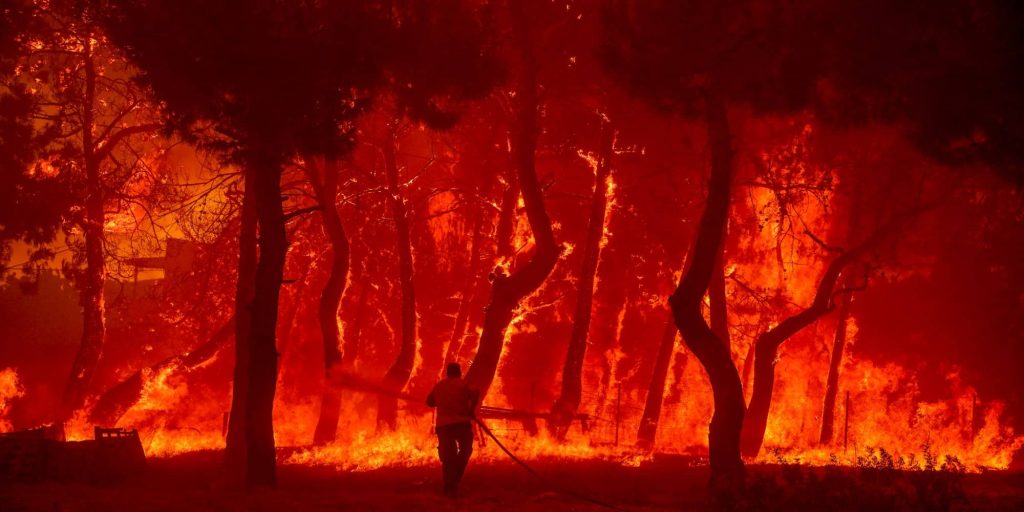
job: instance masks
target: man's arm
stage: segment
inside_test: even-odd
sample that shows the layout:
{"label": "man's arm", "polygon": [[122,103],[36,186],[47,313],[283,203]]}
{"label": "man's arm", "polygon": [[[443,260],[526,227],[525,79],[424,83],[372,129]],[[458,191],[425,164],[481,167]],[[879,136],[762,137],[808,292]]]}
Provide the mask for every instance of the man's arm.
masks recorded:
{"label": "man's arm", "polygon": [[434,390],[431,390],[426,399],[426,405],[430,407],[436,407],[436,401],[434,395]]}

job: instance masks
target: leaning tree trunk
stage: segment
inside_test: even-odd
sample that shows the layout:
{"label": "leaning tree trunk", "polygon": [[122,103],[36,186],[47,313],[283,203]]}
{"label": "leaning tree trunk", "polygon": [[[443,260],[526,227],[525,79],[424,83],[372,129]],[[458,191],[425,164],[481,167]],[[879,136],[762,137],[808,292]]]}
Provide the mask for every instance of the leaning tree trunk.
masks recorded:
{"label": "leaning tree trunk", "polygon": [[769,414],[775,378],[775,367],[778,351],[782,343],[833,309],[832,299],[839,276],[847,266],[855,261],[866,251],[881,240],[888,229],[879,229],[869,238],[853,249],[843,252],[830,263],[819,282],[815,297],[811,305],[805,309],[785,319],[775,327],[761,334],[755,342],[753,390],[743,426],[742,439],[742,449],[744,457],[756,457],[762,446]]}
{"label": "leaning tree trunk", "polygon": [[535,155],[538,132],[538,106],[536,68],[529,42],[527,17],[520,2],[512,2],[508,4],[511,12],[513,38],[517,41],[518,73],[515,107],[515,125],[511,135],[511,150],[529,223],[535,242],[535,252],[527,263],[508,276],[495,275],[489,303],[485,311],[482,334],[477,352],[466,376],[467,382],[481,392],[481,397],[485,396],[494,378],[504,343],[506,331],[520,302],[539,288],[554,268],[560,252],[555,242],[550,219],[545,208],[543,194],[535,169]]}
{"label": "leaning tree trunk", "polygon": [[706,207],[700,222],[691,261],[678,287],[669,300],[675,321],[686,344],[708,373],[714,400],[714,412],[709,429],[709,457],[712,486],[729,489],[745,474],[739,444],[745,407],[739,376],[728,349],[706,322],[702,310],[703,298],[708,290],[724,235],[729,208],[733,157],[732,141],[725,106],[709,92],[705,99],[706,121],[709,145],[711,150],[711,173]]}
{"label": "leaning tree trunk", "polygon": [[[637,446],[644,449],[648,449],[653,447],[664,401],[665,387],[673,353],[675,348],[678,330],[670,310],[669,315],[660,340],[653,371],[637,433]],[[686,260],[684,259],[682,272],[685,272],[685,266]],[[715,305],[712,302],[713,310]]]}
{"label": "leaning tree trunk", "polygon": [[324,356],[325,379],[319,416],[314,435],[314,444],[325,444],[335,440],[340,414],[340,389],[333,385],[339,373],[342,359],[341,342],[341,330],[339,324],[339,309],[347,283],[349,267],[349,242],[337,208],[338,170],[335,161],[326,162],[321,158],[316,160],[320,172],[310,174],[321,210],[323,228],[330,242],[331,250],[329,274],[322,291],[318,308],[318,317]]}
{"label": "leaning tree trunk", "polygon": [[637,444],[640,448],[647,449],[653,447],[660,418],[664,398],[665,386],[678,332],[678,329],[671,314],[664,328],[656,358],[653,372],[637,434]]}
{"label": "leaning tree trunk", "polygon": [[258,255],[257,238],[257,218],[254,188],[250,180],[246,178],[240,212],[238,272],[236,285],[234,334],[235,346],[235,363],[232,388],[232,399],[226,443],[225,457],[228,474],[239,484],[243,483],[246,465],[245,418],[247,387],[249,368],[249,332],[251,325],[251,308],[253,299]]}
{"label": "leaning tree trunk", "polygon": [[[830,359],[823,405],[821,430],[819,436],[819,443],[824,445],[832,443],[834,431],[835,404],[838,393],[840,370],[847,340],[847,328],[853,296],[852,290],[856,284],[853,272],[847,272],[843,279],[845,288],[852,291],[843,295],[839,299],[837,322]],[[852,188],[847,239],[852,240],[860,235],[860,214],[861,188],[856,181]]]}
{"label": "leaning tree trunk", "polygon": [[245,411],[246,483],[250,486],[272,486],[276,484],[275,448],[273,425],[273,408],[277,377],[276,328],[281,284],[288,245],[280,186],[281,167],[275,156],[261,155],[254,158],[254,166],[248,169],[247,180],[252,183],[259,227],[259,257],[256,270],[248,340],[248,372],[245,390]]}
{"label": "leaning tree trunk", "polygon": [[[822,422],[819,439],[819,444],[826,445],[832,443],[834,424],[835,406],[838,390],[839,373],[847,338],[847,327],[853,293],[848,293],[840,297],[839,301],[837,322],[826,385],[822,416]],[[845,287],[853,287],[853,280],[849,277],[845,277]]]}
{"label": "leaning tree trunk", "polygon": [[210,360],[224,347],[231,336],[235,324],[233,316],[214,332],[207,341],[187,353],[166,358],[154,364],[135,372],[100,395],[91,409],[89,415],[89,420],[92,424],[109,426],[116,425],[120,418],[140,400],[146,382],[168,369],[175,374],[187,373]]}
{"label": "leaning tree trunk", "polygon": [[[413,260],[408,213],[408,209],[398,184],[398,165],[395,151],[397,142],[396,135],[393,131],[383,150],[388,193],[396,226],[397,249],[399,262],[399,278],[401,294],[401,320],[399,352],[394,362],[385,375],[383,381],[385,386],[397,394],[405,387],[412,373],[416,350],[416,306],[415,302]],[[377,422],[378,426],[394,430],[397,420],[397,397],[381,394],[378,400],[378,411]]]}
{"label": "leaning tree trunk", "polygon": [[591,322],[595,279],[604,234],[607,205],[608,180],[611,170],[611,159],[614,142],[613,129],[606,123],[602,130],[599,159],[597,163],[586,238],[584,242],[582,264],[577,275],[577,301],[567,354],[563,368],[560,394],[552,408],[550,425],[558,438],[563,438],[576,413],[581,401],[582,387],[582,372]]}

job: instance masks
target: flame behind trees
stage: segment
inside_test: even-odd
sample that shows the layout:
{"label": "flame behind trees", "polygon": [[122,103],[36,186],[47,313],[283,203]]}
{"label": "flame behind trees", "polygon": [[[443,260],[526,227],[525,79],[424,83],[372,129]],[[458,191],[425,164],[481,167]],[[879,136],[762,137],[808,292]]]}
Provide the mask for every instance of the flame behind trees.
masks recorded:
{"label": "flame behind trees", "polygon": [[[219,150],[244,166],[247,190],[252,189],[260,234],[248,339],[235,342],[248,344],[247,360],[235,361],[246,368],[244,415],[233,406],[232,428],[237,431],[244,416],[244,450],[229,441],[229,468],[251,485],[275,484],[272,413],[277,371],[275,336],[278,300],[287,246],[280,183],[283,166],[298,155],[323,155],[329,159],[345,153],[354,141],[352,121],[389,77],[399,81],[404,102],[411,112],[439,125],[451,124],[453,113],[434,97],[482,94],[488,85],[488,59],[479,49],[480,32],[473,29],[474,18],[457,1],[431,5],[414,1],[405,10],[389,11],[374,3],[295,4],[270,0],[259,2],[188,3],[155,1],[117,3],[109,23],[116,38],[125,46],[159,97],[169,106],[169,120],[180,132],[191,133],[198,122],[214,122],[214,131],[201,140],[205,146]],[[442,54],[428,43],[462,43],[455,54]],[[451,74],[436,73],[436,68],[463,71]],[[435,58],[404,60],[415,56]]]}

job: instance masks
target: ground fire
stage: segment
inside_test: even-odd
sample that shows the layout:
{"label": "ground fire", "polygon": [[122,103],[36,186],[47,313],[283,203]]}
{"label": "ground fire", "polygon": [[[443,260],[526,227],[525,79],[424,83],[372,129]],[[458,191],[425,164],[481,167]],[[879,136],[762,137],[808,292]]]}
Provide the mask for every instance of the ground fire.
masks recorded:
{"label": "ground fire", "polygon": [[1024,120],[1024,11],[1012,0],[902,2],[423,0],[342,2],[285,0],[2,0],[0,12],[0,510],[337,510],[1024,510]]}

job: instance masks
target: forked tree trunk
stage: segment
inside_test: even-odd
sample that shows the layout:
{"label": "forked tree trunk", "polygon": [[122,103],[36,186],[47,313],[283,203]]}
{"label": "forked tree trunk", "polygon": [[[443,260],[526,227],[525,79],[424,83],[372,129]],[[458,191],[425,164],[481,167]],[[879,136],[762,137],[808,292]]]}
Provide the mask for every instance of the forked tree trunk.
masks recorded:
{"label": "forked tree trunk", "polygon": [[702,303],[713,275],[717,257],[723,240],[729,208],[733,158],[732,141],[725,106],[709,92],[705,99],[706,123],[711,156],[711,173],[706,207],[700,222],[691,261],[678,287],[669,300],[675,321],[686,344],[707,372],[712,388],[714,403],[714,412],[709,428],[709,460],[713,487],[729,488],[743,476],[744,468],[740,453],[740,439],[745,407],[739,376],[728,349],[706,322],[702,310]]}
{"label": "forked tree trunk", "polygon": [[276,388],[278,354],[276,348],[276,331],[280,291],[287,248],[287,239],[280,184],[281,170],[280,162],[273,156],[261,155],[254,158],[253,167],[248,169],[247,178],[253,185],[257,216],[259,224],[259,257],[256,270],[248,340],[248,372],[246,384],[245,411],[246,482],[247,486],[272,486],[276,484],[275,446],[273,426],[273,407]]}
{"label": "forked tree trunk", "polygon": [[235,346],[235,363],[232,387],[232,400],[226,444],[225,459],[229,477],[236,484],[244,483],[246,462],[245,425],[246,398],[249,369],[249,331],[251,327],[251,310],[254,293],[256,270],[258,256],[257,235],[257,220],[254,186],[247,177],[240,212],[238,273],[236,285],[234,334]]}
{"label": "forked tree trunk", "polygon": [[538,106],[536,69],[529,37],[527,17],[520,2],[510,2],[508,6],[511,16],[513,37],[517,45],[518,72],[515,105],[515,125],[511,135],[511,148],[526,212],[535,242],[535,251],[530,260],[509,276],[495,276],[483,323],[483,330],[476,355],[466,376],[467,382],[485,396],[494,378],[504,343],[506,331],[520,302],[539,288],[555,266],[560,252],[555,242],[550,219],[545,208],[543,194],[535,169],[535,155],[538,132]]}
{"label": "forked tree trunk", "polygon": [[611,169],[611,160],[614,142],[613,130],[609,124],[605,122],[602,131],[590,208],[590,214],[582,258],[582,264],[577,275],[577,300],[572,329],[562,373],[561,391],[553,406],[549,423],[557,438],[563,438],[574,417],[581,402],[582,388],[582,372],[587,345],[592,313],[595,278],[604,234],[607,205],[607,184]]}
{"label": "forked tree trunk", "polygon": [[326,161],[321,157],[314,160],[319,172],[310,172],[310,178],[321,207],[322,224],[331,248],[329,274],[323,288],[318,307],[318,319],[323,347],[325,378],[319,416],[314,434],[313,444],[325,444],[335,440],[340,413],[341,398],[339,389],[332,384],[337,378],[342,363],[341,332],[339,324],[339,310],[348,279],[349,265],[349,242],[336,206],[338,185],[338,169],[335,161]]}
{"label": "forked tree trunk", "polygon": [[832,310],[833,306],[832,301],[838,279],[846,267],[855,261],[868,249],[878,243],[887,231],[892,228],[894,224],[885,229],[880,229],[853,249],[844,252],[831,261],[820,279],[814,300],[809,307],[785,319],[776,326],[758,336],[755,342],[753,390],[743,426],[742,447],[744,457],[756,457],[762,446],[769,414],[775,378],[775,367],[778,351],[782,344],[798,332]]}
{"label": "forked tree trunk", "polygon": [[[412,373],[416,353],[416,306],[415,302],[413,260],[407,207],[398,184],[398,164],[396,156],[397,136],[393,131],[383,150],[388,193],[396,226],[397,250],[399,262],[399,278],[401,294],[401,318],[399,351],[396,359],[385,375],[383,381],[384,385],[396,394],[405,387]],[[378,400],[378,413],[377,420],[378,428],[395,429],[397,420],[397,399],[392,396],[381,394]]]}

